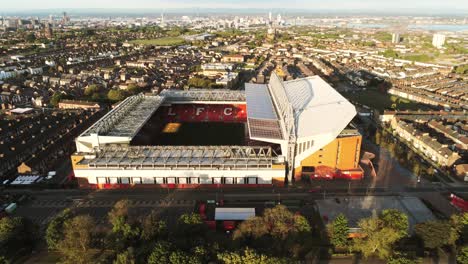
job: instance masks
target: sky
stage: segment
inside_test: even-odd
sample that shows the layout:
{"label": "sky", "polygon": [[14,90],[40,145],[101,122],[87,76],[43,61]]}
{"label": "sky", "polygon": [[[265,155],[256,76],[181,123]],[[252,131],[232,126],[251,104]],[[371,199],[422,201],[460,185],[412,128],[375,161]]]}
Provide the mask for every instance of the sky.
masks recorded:
{"label": "sky", "polygon": [[149,9],[198,8],[208,8],[212,9],[221,8],[227,8],[244,9],[248,8],[263,9],[286,9],[309,10],[335,10],[339,11],[354,10],[362,10],[367,11],[376,10],[380,11],[391,10],[403,10],[446,11],[452,10],[459,13],[464,11],[468,15],[468,0],[233,0],[229,1],[225,0],[72,0],[13,0],[9,1],[2,1],[1,9],[8,10],[28,10],[61,9],[105,8],[120,9]]}

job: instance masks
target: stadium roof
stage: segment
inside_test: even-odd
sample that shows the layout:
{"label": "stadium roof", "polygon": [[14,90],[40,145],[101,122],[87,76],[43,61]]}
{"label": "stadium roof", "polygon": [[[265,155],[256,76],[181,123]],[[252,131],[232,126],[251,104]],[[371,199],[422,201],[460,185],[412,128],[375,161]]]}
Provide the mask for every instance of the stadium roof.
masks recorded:
{"label": "stadium roof", "polygon": [[82,136],[88,136],[92,134],[96,134],[106,136],[124,137],[131,138],[136,134],[162,103],[164,101],[164,97],[156,96],[148,96],[141,94],[135,96],[129,97],[122,102],[114,109],[108,113],[82,134]]}
{"label": "stadium roof", "polygon": [[277,161],[278,157],[276,153],[269,147],[224,146],[127,146],[123,147],[116,145],[110,145],[102,148],[95,156],[89,159],[85,158],[79,164],[88,164],[90,168],[176,168],[201,168],[205,169],[216,168],[244,169],[249,168],[271,168],[272,164]]}
{"label": "stadium roof", "polygon": [[214,90],[208,89],[191,89],[186,91],[182,90],[163,90],[160,94],[160,96],[164,96],[168,100],[172,102],[177,101],[187,102],[188,101],[210,101],[239,102],[245,102],[246,98],[244,91],[239,91],[223,89],[218,89]]}
{"label": "stadium roof", "polygon": [[298,138],[307,137],[324,134],[334,134],[333,139],[349,124],[356,114],[355,107],[326,82],[318,76],[311,77],[284,82],[284,86],[289,102],[291,103],[296,121],[296,134]]}
{"label": "stadium roof", "polygon": [[248,84],[246,86],[246,90],[247,112],[249,133],[251,138],[259,138],[277,140],[282,140],[283,136],[279,119],[273,104],[271,96],[266,85],[258,84]]}
{"label": "stadium roof", "polygon": [[348,125],[356,114],[355,107],[342,96],[332,87],[318,76],[298,79],[291,81],[283,82],[274,72],[271,77],[269,85],[259,84],[246,84],[246,89],[248,120],[250,135],[253,138],[261,139],[265,140],[286,139],[292,136],[298,140],[309,137],[316,137],[320,136],[320,140],[316,140],[314,146],[318,149],[322,147],[338,136],[343,129]]}
{"label": "stadium roof", "polygon": [[249,118],[263,119],[278,120],[278,117],[274,108],[272,100],[266,85],[258,84],[246,84],[246,92],[247,110]]}

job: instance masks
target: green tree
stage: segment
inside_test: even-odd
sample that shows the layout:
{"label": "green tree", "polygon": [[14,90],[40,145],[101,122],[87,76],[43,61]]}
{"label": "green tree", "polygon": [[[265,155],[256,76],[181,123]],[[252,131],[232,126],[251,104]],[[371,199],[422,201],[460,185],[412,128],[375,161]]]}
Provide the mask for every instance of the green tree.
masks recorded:
{"label": "green tree", "polygon": [[66,221],[64,225],[64,238],[59,244],[57,248],[62,255],[62,260],[64,263],[77,264],[86,264],[91,262],[94,256],[92,246],[92,238],[94,233],[95,223],[93,219],[88,215],[79,215],[81,216],[76,216]]}
{"label": "green tree", "polygon": [[60,101],[61,99],[62,101],[63,95],[62,93],[57,91],[56,93],[55,91],[50,100],[50,103],[53,107],[57,107]]}
{"label": "green tree", "polygon": [[416,224],[415,229],[415,234],[421,239],[423,243],[425,248],[431,249],[435,249],[440,248],[446,245],[453,245],[454,241],[453,240],[453,230],[449,222],[444,220],[434,220],[430,221]]}
{"label": "green tree", "polygon": [[387,262],[387,264],[417,264],[420,262],[415,260],[414,260],[405,256],[398,255],[390,258]]}
{"label": "green tree", "polygon": [[69,209],[65,209],[57,215],[50,221],[46,230],[46,234],[45,237],[48,247],[49,250],[55,250],[62,239],[63,239],[64,233],[63,234],[64,228],[64,223],[69,220],[72,216],[71,210]]}
{"label": "green tree", "polygon": [[285,258],[281,258],[271,257],[261,254],[259,254],[251,249],[247,248],[241,252],[225,252],[217,254],[217,258],[220,263],[227,264],[284,264],[289,263],[292,261]]}
{"label": "green tree", "polygon": [[4,256],[0,256],[0,264],[10,264],[10,261],[5,257]]}
{"label": "green tree", "polygon": [[100,87],[98,85],[94,84],[87,86],[84,91],[84,95],[89,97],[90,96],[91,96],[96,93],[99,93],[100,89]]}
{"label": "green tree", "polygon": [[375,135],[375,143],[378,145],[380,145],[381,141],[381,136],[382,136],[380,132],[380,129],[377,129]]}
{"label": "green tree", "polygon": [[334,220],[334,221],[327,226],[329,237],[330,235],[330,243],[336,247],[346,247],[348,244],[349,230],[348,221],[346,217],[342,214],[339,214]]}
{"label": "green tree", "polygon": [[135,84],[131,83],[133,84],[129,84],[127,88],[127,92],[132,95],[134,95],[139,93],[143,90],[140,87]]}
{"label": "green tree", "polygon": [[109,221],[112,225],[112,232],[110,235],[110,240],[113,241],[113,247],[119,250],[121,250],[132,245],[132,243],[136,241],[137,237],[140,235],[140,231],[138,227],[132,225],[129,219],[128,211],[129,209],[129,201],[125,199],[117,202],[108,214]]}
{"label": "green tree", "polygon": [[20,249],[31,248],[35,239],[32,224],[25,219],[20,217],[5,217],[0,219],[0,256],[7,256],[13,252],[18,252]]}
{"label": "green tree", "polygon": [[[207,228],[199,214],[193,213],[189,214],[184,214],[179,217],[177,224],[177,229],[175,233],[175,241],[178,247],[187,250],[197,245],[202,245],[205,241],[205,237],[207,233]],[[188,236],[192,239],[187,239]]]}
{"label": "green tree", "polygon": [[276,239],[285,240],[288,236],[303,232],[310,232],[311,230],[307,220],[302,215],[296,215],[291,212],[283,205],[278,205],[277,207],[271,208],[265,210],[263,216],[254,217],[242,222],[234,233],[234,239],[251,236],[251,237],[258,238],[266,235],[270,235]]}
{"label": "green tree", "polygon": [[204,234],[206,230],[203,220],[200,215],[195,213],[190,213],[192,214],[184,214],[179,217],[178,222],[178,230],[184,234],[194,235],[195,236]]}
{"label": "green tree", "polygon": [[110,101],[112,101],[116,102],[124,100],[125,98],[125,93],[123,91],[115,89],[112,89],[108,92],[107,97]]}
{"label": "green tree", "polygon": [[164,237],[166,237],[167,233],[167,227],[166,222],[159,220],[158,213],[157,215],[156,211],[152,211],[151,213],[144,218],[141,224],[141,238],[146,241],[155,241],[159,238]]}
{"label": "green tree", "polygon": [[457,258],[457,262],[462,264],[467,263],[468,263],[468,246],[464,246],[458,251]]}
{"label": "green tree", "polygon": [[370,256],[375,255],[382,259],[387,259],[393,254],[393,247],[396,242],[403,238],[406,233],[406,229],[401,228],[404,226],[403,216],[398,216],[400,219],[399,223],[391,224],[389,223],[388,218],[396,212],[390,212],[383,216],[374,216],[360,220],[358,224],[360,231],[360,236],[359,236],[353,240],[353,249],[362,253],[366,258]]}
{"label": "green tree", "polygon": [[167,242],[163,241],[161,241],[157,243],[149,256],[148,260],[148,264],[164,264],[169,263],[169,256],[171,252],[171,244]]}
{"label": "green tree", "polygon": [[386,209],[388,210],[383,210],[381,215],[380,218],[382,219],[383,223],[386,227],[392,228],[401,238],[406,237],[408,234],[409,225],[408,216],[405,214],[395,209]]}
{"label": "green tree", "polygon": [[464,64],[466,65],[460,65],[456,67],[455,72],[459,74],[467,74],[468,72],[468,64]]}
{"label": "green tree", "polygon": [[118,254],[113,262],[113,264],[135,264],[136,262],[133,248],[128,248],[127,250],[123,252]]}
{"label": "green tree", "polygon": [[198,257],[194,255],[190,255],[183,251],[177,250],[173,251],[172,251],[169,257],[169,263],[172,264],[200,264],[202,263]]}
{"label": "green tree", "polygon": [[398,58],[399,56],[399,54],[395,51],[391,49],[388,49],[381,53],[381,55],[383,55],[384,57],[393,58]]}
{"label": "green tree", "polygon": [[31,34],[27,34],[25,38],[26,41],[30,43],[35,41],[36,39],[35,34],[33,33],[29,33]]}
{"label": "green tree", "polygon": [[452,241],[456,241],[459,237],[460,239],[462,244],[468,244],[468,212],[465,212],[465,213],[453,215],[450,219],[450,223],[452,227]]}

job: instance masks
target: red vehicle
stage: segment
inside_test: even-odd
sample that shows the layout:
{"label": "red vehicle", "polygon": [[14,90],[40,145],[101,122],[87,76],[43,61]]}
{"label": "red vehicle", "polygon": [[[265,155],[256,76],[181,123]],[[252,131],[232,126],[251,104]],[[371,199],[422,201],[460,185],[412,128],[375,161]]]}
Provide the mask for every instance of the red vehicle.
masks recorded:
{"label": "red vehicle", "polygon": [[467,197],[463,197],[460,195],[458,195],[453,193],[450,195],[451,203],[451,204],[458,208],[464,212],[468,212],[468,199]]}

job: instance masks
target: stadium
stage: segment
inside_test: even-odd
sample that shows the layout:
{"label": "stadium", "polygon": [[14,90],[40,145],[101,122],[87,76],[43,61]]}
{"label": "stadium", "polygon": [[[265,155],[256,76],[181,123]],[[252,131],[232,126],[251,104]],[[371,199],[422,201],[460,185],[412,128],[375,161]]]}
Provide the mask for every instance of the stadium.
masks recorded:
{"label": "stadium", "polygon": [[303,178],[320,179],[362,179],[363,173],[359,166],[361,135],[350,123],[356,114],[355,107],[318,76],[314,76],[284,82],[273,72],[269,84],[246,84],[245,91],[192,89],[187,91],[179,90],[165,90],[158,94],[141,94],[128,97],[79,136],[76,140],[77,152],[71,156],[74,173],[82,187],[102,188],[152,187],[191,188],[202,186],[227,187],[232,186],[252,187],[265,186],[281,186]]}

